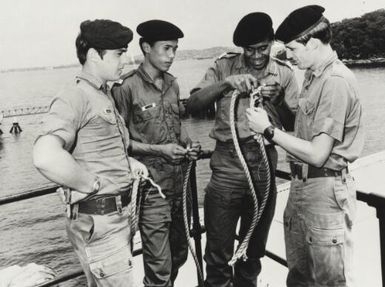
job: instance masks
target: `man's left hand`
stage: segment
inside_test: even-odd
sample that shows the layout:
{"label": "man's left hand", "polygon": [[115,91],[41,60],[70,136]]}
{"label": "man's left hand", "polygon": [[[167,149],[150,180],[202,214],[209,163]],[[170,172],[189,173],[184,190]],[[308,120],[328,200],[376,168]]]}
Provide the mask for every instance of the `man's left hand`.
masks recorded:
{"label": "man's left hand", "polygon": [[199,142],[192,142],[191,144],[187,146],[187,158],[190,160],[197,160],[199,156],[201,150],[201,146]]}
{"label": "man's left hand", "polygon": [[267,127],[271,125],[267,113],[264,109],[260,108],[249,108],[245,111],[247,112],[247,117],[249,121],[249,127],[253,132],[262,134]]}
{"label": "man's left hand", "polygon": [[283,99],[282,100],[282,96],[284,92],[283,88],[279,83],[276,83],[272,84],[267,84],[262,86],[261,89],[261,94],[264,99],[268,99],[272,104],[276,105],[280,103]]}
{"label": "man's left hand", "polygon": [[146,166],[142,163],[135,159],[131,157],[130,158],[130,163],[131,171],[134,177],[145,176],[143,177],[148,177],[148,170]]}

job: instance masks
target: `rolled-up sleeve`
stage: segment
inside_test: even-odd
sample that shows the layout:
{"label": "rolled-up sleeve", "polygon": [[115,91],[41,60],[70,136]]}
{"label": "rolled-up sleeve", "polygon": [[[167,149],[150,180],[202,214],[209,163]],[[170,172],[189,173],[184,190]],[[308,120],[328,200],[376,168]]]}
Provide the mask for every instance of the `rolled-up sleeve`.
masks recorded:
{"label": "rolled-up sleeve", "polygon": [[317,111],[315,115],[312,133],[312,138],[322,133],[324,133],[330,136],[340,142],[343,140],[345,123],[350,97],[349,98],[350,89],[347,82],[342,77],[335,76],[328,79],[324,84],[320,101]]}
{"label": "rolled-up sleeve", "polygon": [[69,151],[73,146],[76,139],[76,135],[78,130],[81,125],[82,120],[84,116],[85,104],[83,98],[79,94],[73,93],[61,93],[53,98],[50,105],[50,109],[48,114],[45,120],[41,131],[40,136],[51,134],[60,137],[64,142],[64,148]]}

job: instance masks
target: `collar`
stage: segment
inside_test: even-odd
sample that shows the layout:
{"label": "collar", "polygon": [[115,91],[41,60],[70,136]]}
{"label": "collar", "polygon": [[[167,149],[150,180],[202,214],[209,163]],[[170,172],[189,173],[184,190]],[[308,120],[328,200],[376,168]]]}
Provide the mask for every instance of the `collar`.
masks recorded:
{"label": "collar", "polygon": [[333,63],[338,59],[337,54],[335,51],[332,51],[321,65],[316,70],[312,71],[312,74],[316,77],[317,77],[321,76],[326,69]]}
{"label": "collar", "polygon": [[[142,79],[147,82],[155,86],[156,88],[156,86],[153,80],[144,69],[142,64],[141,63],[137,70]],[[172,82],[176,80],[176,77],[167,72],[163,72],[164,87],[168,87],[171,86]]]}
{"label": "collar", "polygon": [[76,76],[76,81],[83,80],[91,86],[98,90],[101,90],[103,87],[104,83],[99,79],[98,79],[91,74],[84,71],[80,71],[82,72],[80,74]]}

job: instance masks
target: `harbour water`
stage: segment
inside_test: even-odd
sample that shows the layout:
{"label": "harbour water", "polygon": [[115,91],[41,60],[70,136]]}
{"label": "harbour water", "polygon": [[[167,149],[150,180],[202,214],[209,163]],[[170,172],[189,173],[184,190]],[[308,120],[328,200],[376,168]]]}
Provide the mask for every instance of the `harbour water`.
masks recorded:
{"label": "harbour water", "polygon": [[[67,271],[78,266],[78,262],[67,239],[64,229],[64,209],[55,194],[43,197],[29,200],[13,204],[1,206],[0,229],[1,238],[0,251],[0,267],[16,264],[23,264],[34,262],[49,266],[59,273]],[[4,133],[0,138],[0,197],[50,185],[32,166],[32,146],[44,118],[44,113],[33,116],[23,116],[18,118],[23,131],[20,135],[12,135],[8,132],[12,124],[12,118],[5,118],[0,126]],[[65,69],[4,73],[0,73],[0,110],[20,106],[43,106],[48,104],[52,96],[67,83],[71,81],[79,69],[75,68]],[[371,154],[385,149],[385,127],[383,118],[385,113],[385,68],[374,68],[370,69],[354,69],[358,82],[364,113],[364,122],[366,130],[366,141],[363,156]],[[208,66],[213,62],[210,58],[205,60],[190,60],[174,62],[171,72],[178,78],[182,98],[188,97],[188,92],[200,80]],[[186,119],[184,124],[193,139],[199,140],[205,149],[213,149],[214,141],[207,136],[212,125],[212,121],[208,120]],[[204,187],[209,179],[210,173],[207,160],[198,164],[197,175],[201,202]],[[82,286],[81,280],[73,280],[60,286]],[[285,169],[284,152],[280,151],[280,166]]]}

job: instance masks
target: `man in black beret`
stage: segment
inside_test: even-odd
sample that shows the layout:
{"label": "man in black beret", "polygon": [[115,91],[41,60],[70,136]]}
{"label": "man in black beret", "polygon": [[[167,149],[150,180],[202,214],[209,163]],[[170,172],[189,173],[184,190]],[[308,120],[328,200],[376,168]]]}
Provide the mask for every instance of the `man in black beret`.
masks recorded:
{"label": "man in black beret", "polygon": [[182,31],[172,23],[160,20],[150,20],[139,25],[136,30],[140,36],[139,44],[144,56],[144,61],[140,66],[122,77],[123,83],[112,90],[118,108],[124,118],[132,139],[131,144],[132,154],[146,164],[154,181],[159,184],[166,198],[162,197],[157,190],[150,186],[146,186],[142,192],[141,213],[139,224],[142,240],[143,256],[145,276],[143,282],[145,286],[173,286],[179,269],[187,259],[188,252],[187,243],[183,222],[182,193],[185,159],[189,157],[196,158],[199,147],[195,142],[193,145],[186,132],[181,125],[181,116],[185,110],[180,102],[180,92],[176,78],[167,72],[173,63],[178,45],[178,39],[184,36]]}
{"label": "man in black beret", "polygon": [[123,120],[114,107],[110,89],[106,82],[119,80],[123,67],[128,62],[125,53],[133,34],[130,29],[110,20],[83,21],[80,26],[80,32],[76,40],[77,54],[83,70],[70,85],[53,98],[43,129],[34,146],[33,157],[36,168],[50,180],[62,186],[58,191],[67,208],[66,228],[69,238],[79,258],[88,282],[88,286],[133,286],[130,223],[131,219],[129,205],[131,198],[132,179],[135,174],[147,175],[147,167],[128,155],[129,136]]}
{"label": "man in black beret", "polygon": [[290,135],[272,126],[266,113],[260,109],[249,109],[247,113],[251,129],[256,132],[263,133],[266,138],[279,145],[290,154],[290,165],[292,176],[291,190],[284,215],[284,221],[286,252],[289,271],[287,279],[287,287],[308,286],[325,286],[344,287],[353,286],[352,255],[353,251],[352,228],[356,210],[356,188],[348,169],[348,164],[358,158],[363,148],[364,142],[362,123],[362,108],[359,100],[356,80],[352,72],[340,61],[330,45],[332,33],[329,21],[323,16],[324,8],[316,5],[302,7],[292,12],[277,29],[276,37],[285,43],[288,59],[300,69],[307,69],[305,76],[297,113],[294,135]]}
{"label": "man in black beret", "polygon": [[[212,177],[206,189],[205,200],[205,224],[207,232],[207,242],[205,256],[207,273],[206,286],[234,286],[241,287],[256,286],[257,277],[261,270],[260,258],[264,256],[266,242],[275,207],[276,193],[274,172],[277,164],[277,152],[272,144],[266,145],[266,151],[269,158],[271,169],[263,164],[260,148],[249,128],[245,114],[250,102],[249,92],[261,86],[261,94],[265,100],[264,106],[277,127],[281,129],[283,124],[291,125],[288,121],[282,121],[281,112],[285,111],[293,119],[297,107],[298,87],[292,69],[285,63],[271,57],[270,53],[274,38],[271,18],[265,13],[257,12],[248,14],[240,20],[234,32],[233,43],[243,49],[243,54],[229,53],[218,58],[199,84],[191,92],[187,108],[192,113],[204,110],[215,102],[216,106],[215,126],[209,135],[216,140],[216,147],[211,159]],[[229,120],[231,96],[237,89],[241,94],[236,110],[236,123],[240,143],[260,200],[266,187],[268,173],[272,173],[271,188],[265,209],[249,243],[247,252],[248,260],[236,262],[234,270],[228,264],[233,254],[238,219],[241,218],[240,239],[242,241],[250,225],[254,209],[248,183],[242,166],[235,151]]]}

